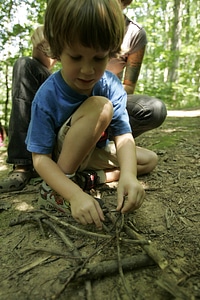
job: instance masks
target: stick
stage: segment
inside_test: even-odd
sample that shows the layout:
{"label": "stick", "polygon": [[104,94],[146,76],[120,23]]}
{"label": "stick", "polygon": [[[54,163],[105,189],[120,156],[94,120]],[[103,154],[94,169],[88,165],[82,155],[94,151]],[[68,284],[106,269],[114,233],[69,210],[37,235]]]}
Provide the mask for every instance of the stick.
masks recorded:
{"label": "stick", "polygon": [[[168,262],[158,251],[152,243],[148,245],[144,245],[142,244],[140,245],[145,251],[159,266],[162,270],[166,268],[168,266]],[[141,240],[143,240],[143,237],[138,233],[125,224],[124,223],[123,229],[126,234],[130,237],[134,239]],[[110,220],[111,220],[113,224],[116,224],[116,217],[110,213],[107,214],[107,215]]]}
{"label": "stick", "polygon": [[116,235],[117,251],[118,267],[119,274],[122,281],[122,283],[126,292],[128,299],[132,300],[131,292],[126,282],[124,275],[122,263],[120,252],[119,237],[120,232],[118,231],[120,230],[116,229]]}
{"label": "stick", "polygon": [[53,249],[52,248],[50,249],[42,247],[27,247],[23,249],[25,250],[35,252],[40,252],[49,253],[49,254],[54,256],[65,257],[67,259],[71,259],[73,260],[78,259],[79,261],[80,257],[71,256],[70,257],[68,253],[64,253],[59,250]]}
{"label": "stick", "polygon": [[69,228],[78,232],[82,234],[91,236],[99,238],[109,239],[113,237],[111,235],[107,235],[95,233],[81,229],[77,227],[65,222],[61,220],[55,216],[51,215],[45,211],[41,210],[40,212],[41,212],[48,217],[53,220],[57,223],[64,226],[65,227]]}
{"label": "stick", "polygon": [[[141,244],[141,246],[145,251],[159,266],[163,271],[168,265],[168,262],[158,251],[152,243],[148,245],[145,245]],[[143,239],[141,235],[137,233],[132,229],[126,225],[124,225],[124,230],[127,235],[131,237],[136,239],[141,240]]]}
{"label": "stick", "polygon": [[175,281],[174,278],[171,277],[166,274],[163,273],[161,277],[156,281],[158,285],[175,297],[175,299],[180,300],[193,300],[195,299],[193,295],[188,295],[187,292],[183,291],[183,289],[178,286]]}
{"label": "stick", "polygon": [[75,257],[79,257],[81,261],[81,257],[79,252],[69,238],[65,235],[64,231],[56,225],[51,222],[51,221],[44,219],[43,222],[44,223],[46,224],[54,230],[62,240],[67,247],[68,247],[70,252],[72,252]]}
{"label": "stick", "polygon": [[[92,280],[97,279],[118,273],[118,268],[119,268],[118,264],[118,260],[107,260],[109,261],[104,261],[97,264],[92,264],[81,270],[77,273],[76,278],[79,278],[83,280],[90,279]],[[140,254],[138,255],[137,255],[126,258],[121,259],[121,265],[124,271],[132,271],[132,270],[148,266],[152,266],[156,264],[155,263],[147,254]]]}

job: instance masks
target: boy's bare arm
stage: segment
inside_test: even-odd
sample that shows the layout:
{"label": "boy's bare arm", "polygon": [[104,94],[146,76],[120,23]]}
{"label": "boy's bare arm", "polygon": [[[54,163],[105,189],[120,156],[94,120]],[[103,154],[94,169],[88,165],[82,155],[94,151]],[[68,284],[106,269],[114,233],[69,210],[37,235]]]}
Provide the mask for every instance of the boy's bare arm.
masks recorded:
{"label": "boy's bare arm", "polygon": [[102,228],[102,221],[104,220],[104,216],[98,202],[91,196],[87,194],[76,184],[64,174],[56,163],[51,159],[51,155],[47,155],[32,153],[34,167],[38,173],[53,190],[54,190],[71,204],[71,210],[73,218],[78,222],[84,225],[89,224],[95,223],[96,227],[100,229]]}
{"label": "boy's bare arm", "polygon": [[[137,161],[135,143],[131,133],[126,134],[115,137],[115,142],[117,151],[117,155],[120,168],[120,177],[118,185],[118,197],[117,201],[118,201],[117,209],[123,213],[136,209],[140,207],[144,199],[145,194],[144,190],[142,186],[137,179]],[[127,200],[124,204],[124,197],[127,196]]]}

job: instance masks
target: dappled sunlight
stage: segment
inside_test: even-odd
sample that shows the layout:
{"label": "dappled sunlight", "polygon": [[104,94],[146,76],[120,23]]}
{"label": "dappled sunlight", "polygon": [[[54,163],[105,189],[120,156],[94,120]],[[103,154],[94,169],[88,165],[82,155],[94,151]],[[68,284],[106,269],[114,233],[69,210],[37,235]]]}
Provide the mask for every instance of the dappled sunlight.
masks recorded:
{"label": "dappled sunlight", "polygon": [[175,132],[178,130],[176,129],[169,128],[167,129],[162,129],[161,131],[166,133],[170,133]]}
{"label": "dappled sunlight", "polygon": [[6,165],[7,153],[7,152],[4,148],[4,147],[0,149],[0,179],[2,176],[3,178],[5,174],[9,171],[10,167],[7,163]]}
{"label": "dappled sunlight", "polygon": [[14,199],[13,203],[15,206],[15,210],[22,211],[29,211],[34,209],[34,207],[30,204],[26,203],[28,202],[15,200]]}
{"label": "dappled sunlight", "polygon": [[170,117],[199,117],[200,115],[200,109],[196,109],[198,110],[170,110],[167,112],[167,116]]}
{"label": "dappled sunlight", "polygon": [[[7,171],[8,169],[9,168],[5,165],[0,165],[0,172],[3,171]],[[2,163],[2,162],[1,161],[1,163]]]}

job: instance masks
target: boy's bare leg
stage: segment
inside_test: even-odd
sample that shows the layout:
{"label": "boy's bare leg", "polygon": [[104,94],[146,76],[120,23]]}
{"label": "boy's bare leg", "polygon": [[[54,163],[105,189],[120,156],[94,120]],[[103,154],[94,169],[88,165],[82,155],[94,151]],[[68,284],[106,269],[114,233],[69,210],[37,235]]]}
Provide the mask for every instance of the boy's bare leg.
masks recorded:
{"label": "boy's bare leg", "polygon": [[100,138],[103,132],[108,126],[112,118],[113,110],[112,105],[110,101],[104,97],[96,96],[92,96],[85,101],[77,110],[73,115],[71,121],[71,126],[66,135],[64,140],[63,147],[61,152],[57,163],[64,173],[68,174],[72,174],[77,171],[78,168],[82,162],[93,148]]}
{"label": "boy's bare leg", "polygon": [[[144,148],[136,147],[137,163],[137,175],[141,175],[149,173],[155,168],[157,164],[158,158],[155,152],[152,151]],[[105,174],[105,182],[109,182],[118,181],[120,176],[120,170],[116,168],[114,169],[110,169],[104,170]]]}
{"label": "boy's bare leg", "polygon": [[158,161],[158,157],[156,153],[150,150],[144,148],[138,147],[136,147],[137,165],[137,174],[140,175],[147,174],[151,172],[156,166]]}

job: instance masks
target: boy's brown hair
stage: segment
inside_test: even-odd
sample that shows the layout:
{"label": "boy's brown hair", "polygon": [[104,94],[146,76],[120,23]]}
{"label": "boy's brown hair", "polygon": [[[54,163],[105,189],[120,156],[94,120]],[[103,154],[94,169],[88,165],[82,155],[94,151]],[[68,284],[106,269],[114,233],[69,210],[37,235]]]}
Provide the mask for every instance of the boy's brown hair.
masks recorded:
{"label": "boy's brown hair", "polygon": [[49,43],[53,57],[58,59],[66,45],[71,46],[75,42],[79,42],[86,47],[91,47],[97,50],[109,51],[110,57],[121,51],[120,50],[124,35],[124,19],[120,4],[117,0],[50,0],[46,10],[44,24],[44,33],[45,37]]}
{"label": "boy's brown hair", "polygon": [[120,0],[123,6],[125,7],[131,4],[133,0]]}

